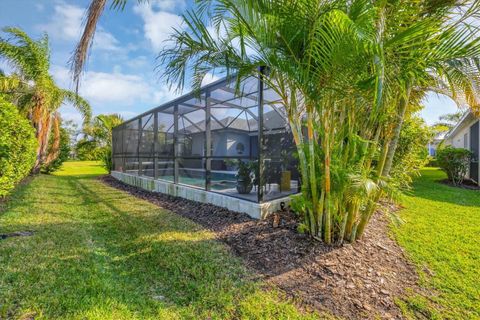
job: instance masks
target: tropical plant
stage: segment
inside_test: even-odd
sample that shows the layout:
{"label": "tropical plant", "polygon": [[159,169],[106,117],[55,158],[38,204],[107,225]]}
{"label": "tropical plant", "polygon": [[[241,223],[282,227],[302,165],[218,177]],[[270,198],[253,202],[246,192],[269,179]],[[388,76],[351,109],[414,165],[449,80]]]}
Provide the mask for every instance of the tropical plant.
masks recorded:
{"label": "tropical plant", "polygon": [[94,161],[101,160],[102,156],[102,151],[98,146],[97,148],[96,142],[87,137],[88,138],[83,138],[76,142],[74,148],[75,158],[82,161]]}
{"label": "tropical plant", "polygon": [[[187,12],[184,17],[184,29],[175,30],[171,36],[172,42],[159,56],[159,67],[166,67],[162,77],[182,90],[188,76],[193,75],[191,85],[197,90],[207,73],[223,72],[235,82],[239,92],[243,78],[253,75],[261,79],[263,84],[275,91],[279,98],[276,102],[285,108],[297,148],[302,180],[302,205],[297,206],[303,219],[302,229],[306,230],[314,237],[327,243],[359,240],[375,210],[380,198],[393,193],[391,171],[405,118],[429,90],[450,95],[459,105],[469,104],[475,111],[480,108],[476,94],[479,82],[477,57],[480,52],[479,40],[470,19],[478,14],[479,4],[461,1],[420,1],[410,0],[388,1],[358,0],[349,1],[293,0],[276,1],[268,0],[199,0],[197,7]],[[84,62],[92,29],[91,25],[86,30],[77,51],[83,53],[75,60],[74,71],[77,80]],[[101,10],[91,14],[87,21],[95,23]],[[92,1],[92,6],[103,1]]]}
{"label": "tropical plant", "polygon": [[431,128],[426,125],[423,119],[416,115],[410,115],[405,120],[400,135],[398,146],[395,155],[391,172],[390,174],[394,181],[400,189],[408,189],[412,181],[412,177],[420,175],[420,170],[428,163],[429,159],[427,147],[428,142],[432,140],[433,134]]}
{"label": "tropical plant", "polygon": [[[38,40],[33,40],[23,31],[17,28],[7,27],[2,30],[9,36],[5,38],[0,38],[0,59],[5,59],[15,70],[15,74],[8,76],[0,76],[0,92],[4,93],[8,99],[18,107],[21,114],[25,115],[31,122],[36,131],[36,137],[38,142],[37,157],[33,170],[37,173],[42,165],[46,166],[54,160],[59,151],[60,130],[56,130],[60,125],[60,115],[57,111],[64,102],[71,102],[88,122],[90,115],[90,106],[86,101],[74,93],[57,86],[49,72],[50,63],[49,47],[47,34]],[[49,137],[53,127],[54,138],[52,146],[48,154]]]}
{"label": "tropical plant", "polygon": [[247,163],[240,160],[238,163],[238,170],[236,175],[237,183],[237,187],[236,185],[237,191],[241,194],[247,194],[251,192],[253,185],[253,181],[252,176],[253,174],[252,167],[251,163]]}
{"label": "tropical plant", "polygon": [[53,156],[53,160],[49,161],[48,163],[41,166],[41,171],[48,174],[55,171],[59,169],[64,162],[67,161],[70,156],[71,149],[70,146],[70,137],[68,132],[62,125],[58,128],[54,128],[54,130],[60,130],[59,135],[60,137],[59,142],[59,146],[56,151],[52,150],[56,142],[55,139],[56,135],[51,135],[50,138],[48,150],[48,154],[51,155],[56,154]]}
{"label": "tropical plant", "polygon": [[0,94],[0,198],[5,197],[14,188],[17,183],[27,176],[34,164],[35,160],[36,141],[33,129],[29,123],[23,116],[19,114],[17,108],[12,104],[7,101]]}
{"label": "tropical plant", "polygon": [[441,115],[438,122],[437,122],[433,125],[433,129],[437,132],[443,132],[448,131],[454,127],[461,119],[465,112],[459,111],[458,112]]}
{"label": "tropical plant", "polygon": [[437,151],[437,162],[440,167],[447,175],[450,182],[455,185],[461,185],[465,178],[468,171],[469,166],[472,155],[471,151],[461,148],[455,148],[451,146],[448,146],[444,148]]}
{"label": "tropical plant", "polygon": [[77,155],[80,159],[82,157],[89,160],[101,160],[103,163],[105,168],[110,172],[112,168],[112,129],[123,122],[123,118],[117,114],[102,114],[95,117],[92,122],[84,127],[84,131],[85,137],[77,145]]}

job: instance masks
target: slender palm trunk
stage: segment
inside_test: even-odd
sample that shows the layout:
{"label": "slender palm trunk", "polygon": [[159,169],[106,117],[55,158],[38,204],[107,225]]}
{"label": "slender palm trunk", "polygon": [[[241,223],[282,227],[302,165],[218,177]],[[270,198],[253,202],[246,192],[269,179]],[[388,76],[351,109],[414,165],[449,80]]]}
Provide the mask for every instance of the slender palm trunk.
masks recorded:
{"label": "slender palm trunk", "polygon": [[397,113],[397,118],[396,125],[393,132],[393,136],[389,146],[385,164],[383,168],[382,176],[388,176],[391,170],[396,149],[399,141],[401,129],[402,129],[404,118],[409,101],[410,94],[411,88],[407,87],[406,95],[400,99],[399,105],[399,109]]}
{"label": "slender palm trunk", "polygon": [[331,153],[330,134],[329,115],[328,113],[323,116],[324,125],[323,126],[325,131],[323,144],[324,148],[324,192],[325,196],[324,213],[325,216],[324,221],[324,240],[326,244],[330,244],[332,240],[331,227],[331,205],[330,207],[331,189],[330,164],[331,160]]}
{"label": "slender palm trunk", "polygon": [[60,148],[60,116],[57,111],[54,117],[52,126],[53,140],[51,145],[51,149],[48,149],[48,147],[49,137],[47,140],[47,145],[46,156],[44,164],[48,165],[58,157]]}
{"label": "slender palm trunk", "polygon": [[308,159],[309,165],[308,167],[309,171],[309,180],[310,190],[312,198],[312,215],[317,219],[314,219],[314,225],[311,226],[311,234],[313,235],[317,234],[321,230],[318,230],[318,221],[322,219],[321,213],[317,213],[318,199],[317,184],[317,180],[315,166],[315,147],[313,121],[314,115],[312,106],[307,108],[307,119],[308,149],[309,155]]}

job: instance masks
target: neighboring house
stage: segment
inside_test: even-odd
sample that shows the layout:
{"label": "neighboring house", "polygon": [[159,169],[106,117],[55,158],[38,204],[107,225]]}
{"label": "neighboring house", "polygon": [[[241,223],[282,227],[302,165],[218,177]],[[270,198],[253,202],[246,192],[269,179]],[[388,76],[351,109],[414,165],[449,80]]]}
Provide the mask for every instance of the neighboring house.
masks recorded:
{"label": "neighboring house", "polygon": [[428,144],[427,146],[429,155],[433,157],[437,156],[436,155],[437,149],[441,142],[442,143],[443,142],[447,133],[448,132],[438,132],[434,137]]}
{"label": "neighboring house", "polygon": [[467,112],[462,118],[456,126],[449,131],[445,138],[445,143],[456,148],[464,148],[469,150],[474,154],[469,168],[468,177],[478,183],[480,183],[479,177],[480,175],[479,156],[480,150],[480,123],[479,118],[475,116],[472,112]]}

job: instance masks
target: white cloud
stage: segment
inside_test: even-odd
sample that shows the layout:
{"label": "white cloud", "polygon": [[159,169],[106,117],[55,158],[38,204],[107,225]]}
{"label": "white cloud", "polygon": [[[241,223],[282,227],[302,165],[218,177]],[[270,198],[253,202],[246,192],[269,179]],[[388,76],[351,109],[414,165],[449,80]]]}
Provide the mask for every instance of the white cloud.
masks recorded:
{"label": "white cloud", "polygon": [[[63,3],[58,3],[54,8],[54,13],[49,22],[45,24],[37,25],[37,29],[48,33],[50,37],[66,41],[78,41],[80,38],[83,31],[82,22],[85,13],[85,9],[74,5]],[[110,33],[104,30],[102,27],[98,26],[93,43],[93,47],[96,49],[111,51],[121,50],[118,40]]]}
{"label": "white cloud", "polygon": [[[152,108],[161,103],[166,102],[176,97],[176,94],[165,85],[154,86],[145,79],[137,75],[121,73],[118,68],[112,73],[88,71],[84,74],[79,92],[81,96],[89,101],[94,110],[109,110],[109,112],[117,112],[118,108],[132,108],[131,112],[137,113],[142,109],[150,107]],[[52,74],[59,85],[63,87],[69,87],[71,80],[69,69],[55,65],[52,69]]]}
{"label": "white cloud", "polygon": [[112,34],[105,31],[100,28],[96,32],[93,43],[93,47],[99,49],[109,51],[118,51],[122,49],[119,46],[119,42]]}
{"label": "white cloud", "polygon": [[85,11],[81,8],[76,6],[63,3],[60,3],[54,6],[54,13],[51,18],[50,22],[38,26],[38,28],[42,30],[47,32],[50,36],[58,38],[64,40],[72,40],[79,39],[80,34],[81,30],[82,18]]}
{"label": "white cloud", "polygon": [[138,112],[136,112],[123,110],[121,111],[115,112],[119,114],[120,114],[124,120],[127,120],[134,117],[140,113]]}
{"label": "white cloud", "polygon": [[135,70],[138,70],[143,68],[151,64],[151,65],[153,69],[154,62],[153,60],[151,61],[150,62],[146,56],[138,56],[133,58],[125,60],[125,65]]}
{"label": "white cloud", "polygon": [[84,97],[96,104],[109,103],[113,103],[132,104],[136,101],[146,101],[150,95],[150,87],[144,82],[142,78],[136,75],[131,75],[119,73],[113,73],[95,72],[91,71],[86,73],[80,90]]}
{"label": "white cloud", "polygon": [[153,50],[157,52],[165,45],[165,40],[168,40],[174,28],[182,29],[182,18],[178,15],[172,12],[176,8],[181,8],[185,5],[184,1],[164,0],[158,0],[143,4],[139,4],[134,7],[134,12],[141,16],[144,22],[144,31],[145,37],[150,43]]}
{"label": "white cloud", "polygon": [[61,118],[66,121],[70,120],[79,125],[81,125],[83,121],[83,117],[81,115],[73,106],[69,105],[65,105],[60,108]]}

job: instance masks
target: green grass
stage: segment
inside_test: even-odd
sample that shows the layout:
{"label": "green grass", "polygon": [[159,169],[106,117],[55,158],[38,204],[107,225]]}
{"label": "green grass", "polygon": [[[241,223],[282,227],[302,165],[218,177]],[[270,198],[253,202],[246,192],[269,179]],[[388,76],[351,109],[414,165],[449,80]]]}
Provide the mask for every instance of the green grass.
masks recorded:
{"label": "green grass", "polygon": [[263,290],[260,283],[254,282],[240,260],[232,255],[224,245],[214,239],[212,234],[189,220],[105,185],[94,178],[105,171],[96,162],[67,162],[62,170],[53,175],[40,175],[17,189],[0,212],[0,233],[33,229],[35,235],[28,237],[12,237],[0,241],[0,318],[71,319],[290,319],[313,317],[300,313],[296,307],[274,290]]}
{"label": "green grass", "polygon": [[409,312],[420,312],[430,318],[471,319],[480,319],[480,192],[451,187],[437,182],[447,177],[439,170],[434,168],[429,168],[422,171],[422,176],[414,181],[414,189],[411,195],[405,197],[402,203],[406,208],[400,212],[400,217],[406,222],[398,228],[394,228],[395,235],[401,246],[405,248],[408,256],[413,260],[418,267],[422,283],[426,287],[434,290],[434,294],[431,298],[435,303],[431,303],[419,296],[412,296],[403,307]]}

